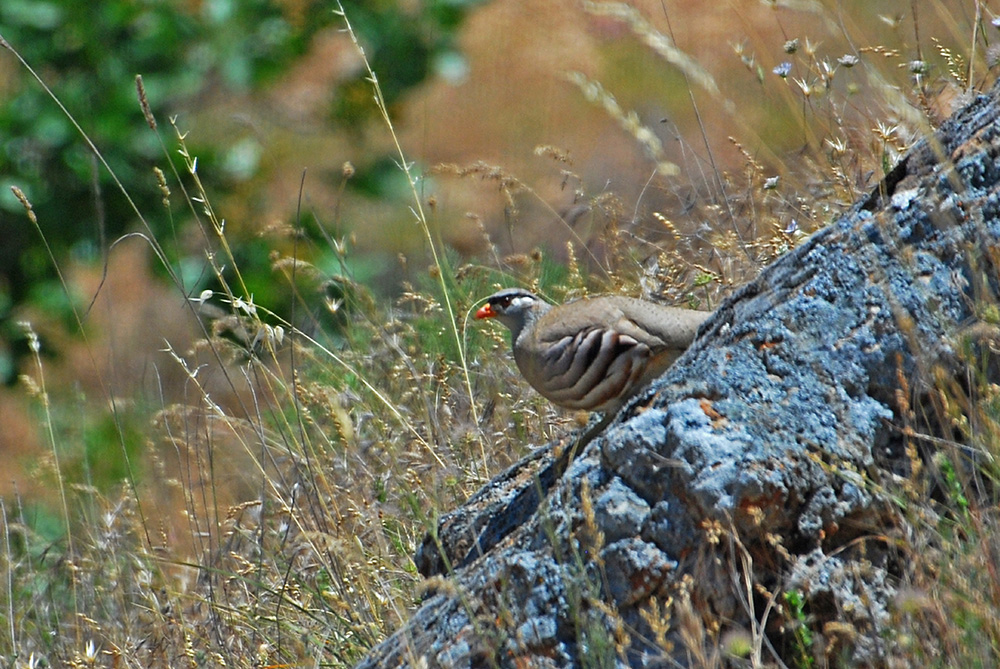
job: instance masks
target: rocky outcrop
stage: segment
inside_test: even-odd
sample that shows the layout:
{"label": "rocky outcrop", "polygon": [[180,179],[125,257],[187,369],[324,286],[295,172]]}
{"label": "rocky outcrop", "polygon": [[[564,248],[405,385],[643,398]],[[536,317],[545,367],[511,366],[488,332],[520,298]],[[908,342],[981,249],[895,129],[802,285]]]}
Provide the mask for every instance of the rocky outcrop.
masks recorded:
{"label": "rocky outcrop", "polygon": [[976,99],[910,152],[865,202],[776,262],[725,302],[703,326],[697,340],[667,373],[586,441],[574,459],[567,441],[522,461],[441,523],[419,552],[418,566],[434,579],[428,598],[405,626],[373,651],[359,666],[680,666],[704,664],[725,653],[727,641],[745,642],[762,661],[796,664],[804,641],[796,626],[807,613],[814,649],[852,665],[884,665],[898,652],[890,622],[905,566],[893,541],[900,505],[896,494],[948,429],[935,411],[935,378],[962,379],[961,343],[977,328],[977,307],[996,303],[1000,241],[1000,106],[996,93]]}

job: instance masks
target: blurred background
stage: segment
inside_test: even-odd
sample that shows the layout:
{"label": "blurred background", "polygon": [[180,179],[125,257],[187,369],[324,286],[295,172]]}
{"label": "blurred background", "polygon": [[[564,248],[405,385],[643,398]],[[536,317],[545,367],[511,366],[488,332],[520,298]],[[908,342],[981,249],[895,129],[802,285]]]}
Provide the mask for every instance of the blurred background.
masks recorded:
{"label": "blurred background", "polygon": [[[125,434],[143,449],[149,414],[129,418],[127,407],[196,402],[189,376],[163,349],[185,351],[202,332],[184,301],[220,287],[205,257],[217,246],[179,189],[193,187],[177,147],[182,134],[254,302],[291,321],[292,287],[275,278],[275,258],[293,253],[311,262],[323,278],[308,289],[323,317],[308,321],[311,329],[335,328],[341,278],[388,302],[427,280],[431,259],[395,145],[397,138],[412,168],[434,237],[454,267],[483,267],[496,282],[518,276],[518,263],[535,252],[564,264],[571,256],[611,291],[616,273],[607,265],[608,246],[626,242],[637,266],[653,265],[666,250],[730,284],[750,277],[726,273],[721,251],[777,231],[790,236],[822,227],[876,183],[904,149],[987,80],[994,56],[996,3],[870,0],[768,2],[669,0],[612,3],[569,0],[378,0],[345,3],[344,10],[380,83],[395,138],[380,114],[363,60],[333,2],[304,0],[109,0],[94,4],[63,0],[4,0],[0,5],[0,35],[14,50],[0,49],[0,252],[0,495],[45,493],[37,469],[48,450],[37,403],[25,393],[19,375],[37,375],[24,322],[39,336],[49,389],[71,399],[58,419],[96,453]],[[121,480],[124,465],[116,458],[82,457],[89,480]],[[143,222],[66,113],[91,139],[142,215]],[[141,75],[157,131],[150,130],[137,98],[135,75]],[[23,190],[38,221],[34,226],[10,186]],[[126,411],[94,413],[90,407],[113,399]],[[30,66],[66,109],[64,113],[29,70]],[[164,250],[162,260],[151,251],[150,234]],[[169,279],[168,267],[181,280],[183,296]],[[166,175],[167,196],[154,169]]]}

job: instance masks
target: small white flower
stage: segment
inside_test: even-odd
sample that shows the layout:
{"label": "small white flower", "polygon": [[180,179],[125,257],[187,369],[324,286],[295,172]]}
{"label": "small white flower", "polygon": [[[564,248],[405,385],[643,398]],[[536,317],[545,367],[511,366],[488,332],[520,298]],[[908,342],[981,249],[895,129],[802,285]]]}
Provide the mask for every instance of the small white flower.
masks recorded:
{"label": "small white flower", "polygon": [[87,644],[85,649],[84,658],[87,663],[92,665],[96,662],[97,656],[97,650],[93,640],[88,640]]}

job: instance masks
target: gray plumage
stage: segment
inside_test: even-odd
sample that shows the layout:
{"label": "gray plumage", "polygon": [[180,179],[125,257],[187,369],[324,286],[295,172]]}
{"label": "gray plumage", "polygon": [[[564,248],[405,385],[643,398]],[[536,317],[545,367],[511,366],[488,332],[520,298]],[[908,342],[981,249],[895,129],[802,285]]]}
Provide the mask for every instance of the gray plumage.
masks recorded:
{"label": "gray plumage", "polygon": [[510,330],[515,361],[524,378],[541,394],[560,407],[593,411],[612,411],[620,407],[625,400],[665,371],[693,340],[698,328],[710,313],[665,306],[633,298],[614,296],[586,298],[556,306],[551,305],[529,291],[513,288],[492,294],[475,318],[496,318]]}

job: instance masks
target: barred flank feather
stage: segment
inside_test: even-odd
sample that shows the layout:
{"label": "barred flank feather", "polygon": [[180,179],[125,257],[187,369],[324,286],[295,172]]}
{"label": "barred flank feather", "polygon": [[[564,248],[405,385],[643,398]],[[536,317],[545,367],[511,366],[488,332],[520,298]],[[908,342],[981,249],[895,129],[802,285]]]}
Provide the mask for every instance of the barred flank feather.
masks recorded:
{"label": "barred flank feather", "polygon": [[649,360],[649,349],[630,337],[606,330],[594,329],[571,338],[563,338],[554,349],[559,350],[558,365],[545,365],[546,376],[537,390],[554,402],[568,408],[585,409],[602,405],[621,396],[635,381]]}

